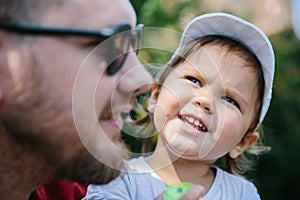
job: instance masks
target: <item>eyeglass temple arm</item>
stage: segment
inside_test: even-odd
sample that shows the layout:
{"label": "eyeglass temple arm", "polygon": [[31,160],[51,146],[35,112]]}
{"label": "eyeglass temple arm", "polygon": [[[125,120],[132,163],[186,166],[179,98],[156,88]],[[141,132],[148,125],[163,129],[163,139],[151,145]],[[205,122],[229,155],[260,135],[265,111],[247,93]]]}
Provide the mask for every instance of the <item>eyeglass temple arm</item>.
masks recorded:
{"label": "eyeglass temple arm", "polygon": [[0,22],[0,29],[8,31],[20,33],[24,34],[43,35],[68,36],[66,35],[79,36],[103,37],[106,38],[112,36],[114,33],[114,31],[110,29],[104,29],[100,31],[92,31],[76,29],[72,29],[58,28],[48,27],[38,26],[26,24],[10,22]]}

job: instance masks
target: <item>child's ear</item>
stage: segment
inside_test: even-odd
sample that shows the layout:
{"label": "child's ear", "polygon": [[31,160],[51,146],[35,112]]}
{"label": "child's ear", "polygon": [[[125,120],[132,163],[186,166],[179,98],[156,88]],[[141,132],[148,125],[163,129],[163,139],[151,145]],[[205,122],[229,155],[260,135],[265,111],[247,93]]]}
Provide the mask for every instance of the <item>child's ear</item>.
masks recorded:
{"label": "child's ear", "polygon": [[256,132],[253,132],[246,134],[246,136],[242,139],[240,143],[235,146],[230,152],[229,150],[229,156],[233,159],[237,158],[240,155],[245,151],[255,144],[256,142],[259,138],[259,133],[255,131]]}
{"label": "child's ear", "polygon": [[152,87],[151,95],[148,102],[147,110],[151,113],[155,112],[154,111],[155,106],[157,101],[160,89],[157,82],[154,82],[153,86]]}

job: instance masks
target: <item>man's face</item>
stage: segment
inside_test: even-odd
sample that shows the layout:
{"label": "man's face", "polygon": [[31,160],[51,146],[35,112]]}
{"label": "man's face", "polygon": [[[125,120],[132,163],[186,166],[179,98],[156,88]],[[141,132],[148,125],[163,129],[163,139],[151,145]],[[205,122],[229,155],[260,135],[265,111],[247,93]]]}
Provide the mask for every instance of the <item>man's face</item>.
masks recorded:
{"label": "man's face", "polygon": [[[35,37],[32,41],[24,43],[24,50],[15,51],[7,51],[7,63],[12,82],[13,92],[9,93],[8,100],[9,104],[4,122],[9,130],[20,143],[28,145],[34,151],[60,172],[60,178],[65,178],[77,181],[99,183],[107,181],[117,174],[109,168],[118,169],[122,166],[122,154],[126,152],[123,143],[119,141],[120,130],[124,124],[120,116],[121,112],[129,112],[132,107],[131,101],[133,96],[148,89],[148,85],[152,83],[152,79],[150,75],[141,65],[134,52],[130,52],[122,68],[115,74],[111,76],[104,73],[108,64],[105,60],[103,54],[107,49],[96,47],[95,40],[90,38],[64,37],[43,37]],[[134,28],[136,24],[136,16],[128,0],[107,1],[103,0],[89,0],[81,1],[73,0],[68,3],[52,7],[42,16],[39,25],[47,26],[97,30],[105,28],[112,28],[121,23],[128,23]],[[87,152],[86,147],[96,158],[110,168],[103,167]]]}

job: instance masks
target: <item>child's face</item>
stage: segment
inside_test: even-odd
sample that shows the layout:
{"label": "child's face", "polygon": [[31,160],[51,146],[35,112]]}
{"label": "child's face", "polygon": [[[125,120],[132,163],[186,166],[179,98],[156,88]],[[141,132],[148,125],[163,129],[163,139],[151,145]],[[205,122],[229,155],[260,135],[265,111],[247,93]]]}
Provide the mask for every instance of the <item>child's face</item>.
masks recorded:
{"label": "child's face", "polygon": [[226,51],[220,47],[209,46],[205,46],[200,50],[193,52],[189,58],[174,69],[168,76],[161,89],[157,98],[155,98],[155,90],[152,96],[156,102],[154,109],[154,122],[156,127],[159,132],[160,140],[172,152],[185,158],[199,160],[214,161],[229,152],[231,157],[235,157],[255,143],[258,138],[257,133],[254,133],[241,142],[251,123],[255,114],[255,102],[257,98],[257,81],[253,67],[245,66],[245,62],[241,57],[231,53],[225,55]]}

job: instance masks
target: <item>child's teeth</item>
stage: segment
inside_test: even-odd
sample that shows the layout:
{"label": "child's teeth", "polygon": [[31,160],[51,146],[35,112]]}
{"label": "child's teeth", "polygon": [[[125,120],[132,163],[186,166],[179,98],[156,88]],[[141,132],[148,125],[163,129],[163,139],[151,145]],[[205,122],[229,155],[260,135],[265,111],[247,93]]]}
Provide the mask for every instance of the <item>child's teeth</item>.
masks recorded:
{"label": "child's teeth", "polygon": [[193,118],[194,117],[182,116],[181,119],[184,119],[188,121],[189,123],[201,128],[202,131],[207,131],[203,124],[201,123],[200,122],[200,121]]}
{"label": "child's teeth", "polygon": [[194,120],[191,116],[188,120],[189,122],[193,124],[194,122]]}

